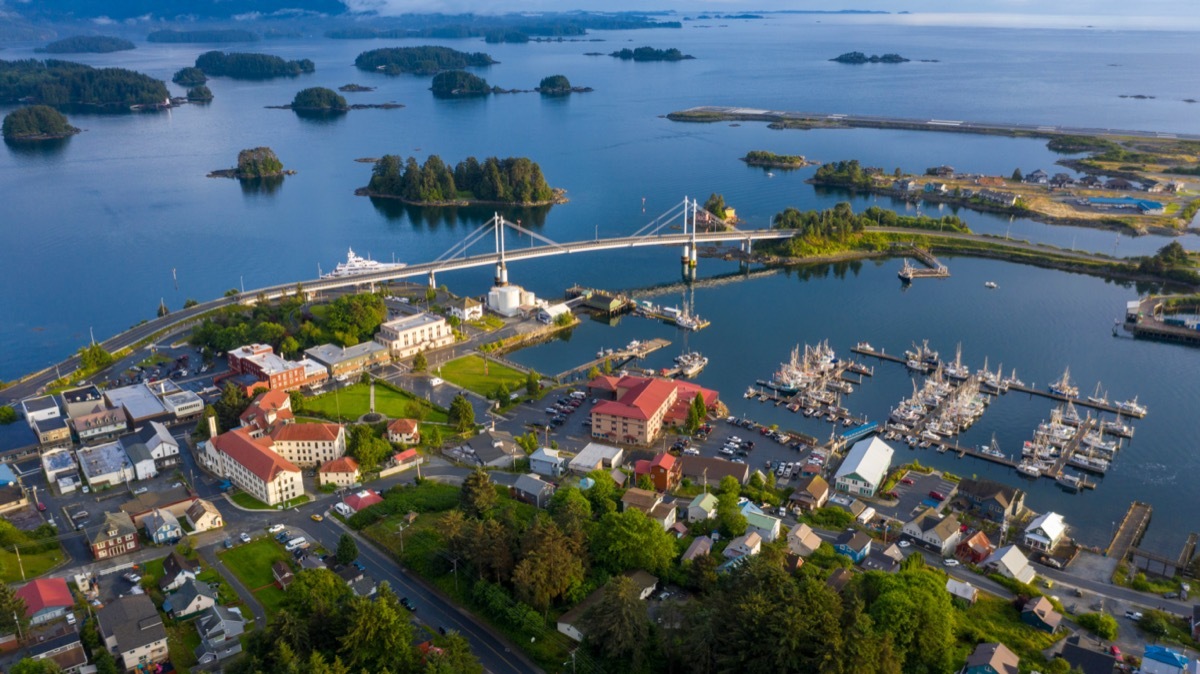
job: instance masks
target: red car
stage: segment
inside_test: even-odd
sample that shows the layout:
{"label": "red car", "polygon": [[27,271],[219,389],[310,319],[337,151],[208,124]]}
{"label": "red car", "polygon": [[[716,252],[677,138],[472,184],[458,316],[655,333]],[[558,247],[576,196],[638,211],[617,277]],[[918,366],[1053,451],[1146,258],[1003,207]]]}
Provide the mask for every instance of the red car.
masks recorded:
{"label": "red car", "polygon": [[937,491],[929,491],[929,497],[938,501],[942,501],[946,498],[943,494]]}
{"label": "red car", "polygon": [[912,485],[914,484],[914,480],[910,478],[903,478],[901,481],[902,484],[908,485]]}
{"label": "red car", "polygon": [[1122,654],[1120,649],[1116,644],[1111,645],[1109,650],[1110,654],[1119,659],[1120,659]]}
{"label": "red car", "polygon": [[41,512],[42,512],[46,511],[47,507],[45,503],[39,502],[37,504],[37,509]]}

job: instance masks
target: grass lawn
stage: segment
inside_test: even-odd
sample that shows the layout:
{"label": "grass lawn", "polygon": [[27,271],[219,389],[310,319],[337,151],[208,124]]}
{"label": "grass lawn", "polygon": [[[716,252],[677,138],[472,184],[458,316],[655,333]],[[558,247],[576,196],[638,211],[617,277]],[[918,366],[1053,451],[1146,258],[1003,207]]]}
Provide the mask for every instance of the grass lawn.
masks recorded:
{"label": "grass lawn", "polygon": [[257,600],[263,605],[268,621],[272,619],[278,610],[285,596],[285,592],[273,584],[262,588],[253,593]]}
{"label": "grass lawn", "polygon": [[[16,555],[9,549],[0,550],[0,580],[6,583],[13,583],[34,578],[43,574],[63,561],[63,554],[60,547],[50,551],[39,553],[21,553],[19,564]],[[24,578],[21,571],[22,567],[24,571]]]}
{"label": "grass lawn", "polygon": [[965,610],[960,618],[957,637],[962,651],[960,659],[965,659],[977,643],[998,641],[1003,643],[1021,658],[1023,672],[1027,662],[1031,665],[1046,662],[1040,653],[1062,637],[1062,633],[1054,635],[1033,628],[1021,622],[1020,614],[1014,606],[1007,601],[980,593],[980,597],[976,604]]}
{"label": "grass lawn", "polygon": [[211,584],[216,583],[218,587],[218,602],[225,606],[231,606],[240,605],[240,598],[230,585],[220,573],[213,569],[209,568],[202,568],[201,572],[197,574],[197,581]]}
{"label": "grass lawn", "polygon": [[491,332],[504,327],[505,323],[501,318],[490,314],[486,314],[480,319],[469,321],[468,325],[487,332]]}
{"label": "grass lawn", "polygon": [[[337,418],[339,414],[345,419],[357,419],[370,411],[370,386],[358,383],[342,389],[306,399],[304,403],[304,410],[318,414],[331,419]],[[434,422],[447,422],[446,414],[433,408],[428,402],[406,393],[399,392],[377,384],[375,390],[375,410],[391,418],[418,418]]]}
{"label": "grass lawn", "polygon": [[436,374],[449,382],[485,396],[493,395],[502,382],[507,386],[510,392],[524,392],[526,374],[490,359],[486,360],[487,374],[484,373],[485,360],[481,357],[473,354],[446,363],[437,368]]}
{"label": "grass lawn", "polygon": [[288,561],[289,554],[272,538],[261,538],[218,553],[228,569],[251,591],[270,585],[274,582],[271,567],[275,561]]}
{"label": "grass lawn", "polygon": [[170,660],[180,674],[187,674],[192,666],[197,664],[195,653],[201,642],[199,634],[193,622],[179,622],[172,620],[164,620],[164,625],[167,632],[168,646]]}
{"label": "grass lawn", "polygon": [[233,501],[244,508],[259,510],[275,510],[288,508],[308,502],[310,498],[306,495],[302,495],[277,506],[270,506],[258,500],[248,493],[239,491],[229,496]]}

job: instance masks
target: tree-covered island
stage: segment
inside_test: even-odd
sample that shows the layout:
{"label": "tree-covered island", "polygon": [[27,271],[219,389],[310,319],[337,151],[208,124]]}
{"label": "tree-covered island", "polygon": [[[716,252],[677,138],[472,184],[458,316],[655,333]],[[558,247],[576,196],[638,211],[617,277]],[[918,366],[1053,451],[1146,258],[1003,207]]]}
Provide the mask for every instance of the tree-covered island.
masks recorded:
{"label": "tree-covered island", "polygon": [[291,109],[296,110],[327,112],[346,112],[349,107],[344,97],[330,89],[322,87],[312,87],[301,90],[295,95],[291,104]]}
{"label": "tree-covered island", "polygon": [[559,96],[574,93],[580,93],[593,91],[591,87],[573,87],[567,77],[563,75],[554,75],[545,77],[541,80],[539,85],[535,90],[543,95],[552,96]]}
{"label": "tree-covered island", "polygon": [[305,59],[287,61],[277,56],[264,54],[209,51],[197,57],[195,66],[208,76],[225,76],[237,79],[267,79],[277,77],[291,77],[314,72],[315,66],[311,60]]}
{"label": "tree-covered island", "polygon": [[693,55],[686,55],[676,48],[662,49],[657,49],[650,47],[640,47],[632,50],[627,48],[612,52],[610,56],[625,60],[631,60],[639,62],[654,61],[676,61],[694,59]]}
{"label": "tree-covered island", "polygon": [[140,73],[120,68],[107,68],[97,69],[84,64],[48,59],[44,61],[27,59],[15,61],[0,60],[0,103],[29,102],[56,107],[71,106],[111,110],[127,110],[162,106],[168,103],[169,94],[165,83]]}
{"label": "tree-covered island", "polygon": [[80,35],[61,39],[50,43],[45,46],[34,50],[38,53],[65,54],[74,53],[108,53],[135,49],[136,45],[132,42],[122,38],[96,35],[92,36],[84,36]]}
{"label": "tree-covered island", "polygon": [[202,84],[189,88],[187,92],[186,97],[189,102],[208,102],[212,101],[214,97],[211,91],[207,86]]}
{"label": "tree-covered island", "polygon": [[17,109],[5,116],[2,126],[2,132],[4,140],[19,141],[29,141],[61,139],[80,132],[81,130],[69,124],[67,118],[55,109],[44,105],[35,105]]}
{"label": "tree-covered island", "polygon": [[462,70],[440,72],[433,77],[431,88],[436,97],[466,97],[486,95],[492,93],[493,89],[486,80]]}
{"label": "tree-covered island", "polygon": [[273,178],[295,174],[293,170],[285,170],[282,163],[272,149],[264,146],[239,151],[236,168],[216,170],[208,174],[208,177],[223,177],[250,180],[265,178]]}
{"label": "tree-covered island", "polygon": [[258,41],[258,35],[250,31],[235,29],[212,29],[180,30],[167,29],[150,32],[146,41],[160,43],[212,43],[253,42]]}
{"label": "tree-covered island", "polygon": [[172,82],[181,86],[190,87],[206,84],[208,79],[203,70],[195,67],[186,67],[177,71],[172,78]]}
{"label": "tree-covered island", "polygon": [[445,47],[427,46],[411,47],[386,48],[367,51],[358,55],[355,60],[355,66],[361,70],[396,75],[405,73],[419,75],[433,75],[446,70],[456,70],[468,67],[482,67],[497,63],[490,55],[481,52],[467,53]]}
{"label": "tree-covered island", "polygon": [[868,56],[861,52],[856,51],[844,53],[830,60],[836,62],[846,64],[858,64],[875,63],[896,64],[908,62],[911,60],[896,54],[892,53]]}
{"label": "tree-covered island", "polygon": [[473,156],[461,161],[452,169],[436,155],[431,155],[422,166],[411,156],[404,162],[399,155],[386,155],[376,162],[369,185],[356,191],[357,195],[394,198],[414,205],[431,206],[447,206],[477,204],[492,204],[538,206],[565,202],[564,190],[551,188],[546,182],[538,164],[525,157],[500,159],[490,157],[481,162]]}
{"label": "tree-covered island", "polygon": [[755,150],[747,153],[741,160],[751,166],[787,169],[801,168],[808,165],[806,158],[800,155],[781,155],[766,151]]}

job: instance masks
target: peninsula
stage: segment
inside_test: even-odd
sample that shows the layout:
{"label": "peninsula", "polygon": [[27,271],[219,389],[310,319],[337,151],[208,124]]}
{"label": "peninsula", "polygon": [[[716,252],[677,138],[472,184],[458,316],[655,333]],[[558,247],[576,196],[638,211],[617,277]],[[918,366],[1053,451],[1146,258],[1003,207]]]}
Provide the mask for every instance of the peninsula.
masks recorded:
{"label": "peninsula", "polygon": [[207,177],[215,177],[234,178],[242,180],[250,180],[264,178],[273,178],[295,174],[295,170],[285,170],[282,163],[271,148],[263,146],[239,151],[236,168],[217,170],[209,173]]}
{"label": "peninsula", "polygon": [[108,36],[93,35],[91,36],[73,36],[52,42],[43,47],[33,50],[38,53],[64,54],[75,53],[108,53],[135,49],[137,45],[126,39]]}
{"label": "peninsula", "polygon": [[771,168],[790,169],[802,168],[810,164],[803,155],[781,155],[766,151],[755,150],[747,153],[741,160],[751,166],[755,166]]}
{"label": "peninsula", "polygon": [[686,55],[676,48],[665,49],[657,49],[647,46],[631,50],[627,48],[612,52],[610,56],[624,60],[632,60],[637,62],[660,61],[677,61],[695,59],[693,55]]}
{"label": "peninsula", "polygon": [[2,128],[3,139],[10,141],[35,141],[60,139],[79,133],[80,129],[70,125],[66,117],[52,107],[40,104],[16,109],[4,117]]}
{"label": "peninsula", "polygon": [[409,74],[420,75],[432,75],[449,70],[458,70],[468,67],[483,67],[497,63],[490,55],[481,52],[467,53],[445,47],[431,46],[386,48],[367,51],[359,54],[355,60],[355,66],[361,70],[381,73],[389,75]]}
{"label": "peninsula", "polygon": [[278,77],[293,77],[301,74],[314,72],[315,66],[311,60],[305,59],[287,61],[277,56],[255,53],[226,53],[218,51],[208,51],[197,57],[195,66],[209,76],[226,76],[235,79],[257,80]]}
{"label": "peninsula", "polygon": [[518,206],[542,206],[566,202],[565,190],[549,188],[538,164],[525,157],[499,159],[491,156],[481,162],[473,156],[461,161],[452,169],[436,155],[431,155],[422,166],[411,156],[404,163],[399,155],[385,155],[376,162],[368,186],[356,190],[355,195],[398,199],[409,204],[425,206],[462,206],[474,204],[492,204]]}
{"label": "peninsula", "polygon": [[896,54],[892,53],[868,56],[861,52],[856,51],[844,53],[830,60],[831,61],[846,64],[860,64],[875,63],[896,64],[908,62],[911,60]]}
{"label": "peninsula", "polygon": [[129,111],[169,106],[169,93],[164,83],[143,74],[120,68],[95,69],[88,65],[58,60],[43,61],[28,59],[17,61],[0,61],[0,103],[16,104],[22,102],[31,102],[54,107],[69,106],[112,111]]}

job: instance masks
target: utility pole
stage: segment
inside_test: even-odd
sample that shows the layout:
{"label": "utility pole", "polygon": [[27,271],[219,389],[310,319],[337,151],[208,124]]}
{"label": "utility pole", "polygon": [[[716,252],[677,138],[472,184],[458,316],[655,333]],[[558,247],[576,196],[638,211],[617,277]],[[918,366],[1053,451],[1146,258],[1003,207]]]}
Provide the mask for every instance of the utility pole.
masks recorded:
{"label": "utility pole", "polygon": [[18,631],[18,638],[19,642],[23,640],[23,636],[21,632],[19,619],[17,614],[14,610],[13,615],[13,619]]}
{"label": "utility pole", "polygon": [[19,547],[17,544],[13,544],[14,550],[19,566],[23,582],[25,580],[26,578],[19,552]]}

